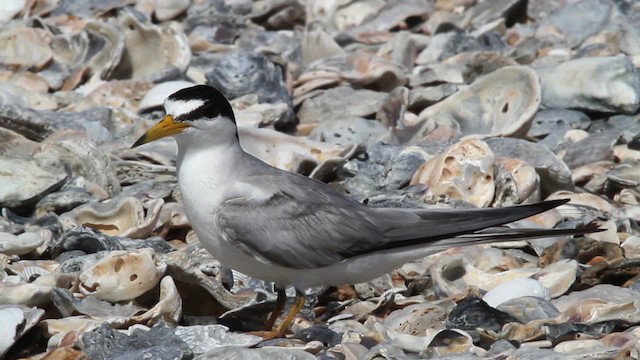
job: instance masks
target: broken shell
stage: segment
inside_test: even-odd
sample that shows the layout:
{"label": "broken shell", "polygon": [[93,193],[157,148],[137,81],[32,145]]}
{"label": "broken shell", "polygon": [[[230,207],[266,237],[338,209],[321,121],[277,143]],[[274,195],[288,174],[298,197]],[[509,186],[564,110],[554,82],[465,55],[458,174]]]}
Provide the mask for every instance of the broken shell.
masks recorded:
{"label": "broken shell", "polygon": [[149,81],[156,81],[170,77],[173,70],[183,74],[191,60],[191,53],[186,35],[177,32],[166,26],[162,27],[140,21],[129,11],[122,11],[117,18],[117,25],[124,34],[125,46],[121,61],[111,76],[116,79],[141,79]]}
{"label": "broken shell", "polygon": [[640,77],[633,64],[626,56],[618,56],[614,57],[598,57],[574,59],[552,67],[538,69],[543,90],[542,104],[548,108],[580,108],[595,111],[611,112],[620,111],[628,113],[634,113],[640,104]]}
{"label": "broken shell", "polygon": [[9,304],[31,306],[43,306],[50,302],[50,296],[52,288],[51,286],[28,283],[20,283],[16,284],[4,281],[6,282],[0,282],[0,305]]}
{"label": "broken shell", "polygon": [[466,139],[450,147],[443,153],[426,161],[415,173],[410,184],[424,184],[428,186],[428,192],[425,198],[436,198],[440,196],[446,196],[453,199],[463,200],[480,207],[485,207],[493,200],[495,188],[493,178],[494,154],[484,141],[477,139]]}
{"label": "broken shell", "polygon": [[0,232],[0,253],[8,255],[25,255],[35,250],[44,243],[44,239],[39,233],[28,232],[17,235],[18,236],[8,233]]}
{"label": "broken shell", "polygon": [[44,314],[45,311],[41,309],[16,306],[10,305],[12,306],[0,306],[0,323],[2,326],[0,329],[0,357],[2,359],[8,349],[23,335],[36,325],[40,319]]}
{"label": "broken shell", "polygon": [[[418,120],[427,120],[427,126],[430,121],[439,124],[457,124],[463,135],[484,135],[488,137],[499,136],[520,137],[525,135],[529,129],[534,116],[540,104],[541,92],[538,76],[533,70],[523,67],[508,66],[497,70],[477,80],[466,89],[458,92],[444,100],[423,110],[418,116]],[[418,130],[417,137],[426,135],[424,130]]]}
{"label": "broken shell", "polygon": [[[9,2],[3,3],[0,7],[0,25],[8,22],[23,10],[27,2],[26,0],[16,0]],[[1,351],[0,356],[2,356]]]}
{"label": "broken shell", "polygon": [[43,196],[61,187],[66,178],[66,174],[60,169],[49,171],[35,161],[16,157],[3,156],[0,160],[0,168],[4,170],[0,175],[0,206],[12,208],[16,208],[33,205]]}
{"label": "broken shell", "polygon": [[181,14],[185,12],[191,3],[191,0],[153,0],[154,6],[155,6],[154,13],[155,16],[158,20],[163,21],[172,19]]}
{"label": "broken shell", "polygon": [[408,306],[402,310],[392,313],[380,323],[376,323],[374,327],[382,336],[393,344],[409,351],[416,352],[420,352],[428,346],[434,335],[429,336],[433,331],[441,330],[442,322],[446,317],[446,311],[442,308],[434,304],[422,303]]}
{"label": "broken shell", "polygon": [[69,66],[71,71],[77,71],[86,68],[91,74],[93,79],[88,82],[98,81],[100,79],[105,79],[110,77],[114,69],[120,61],[124,47],[124,41],[122,36],[114,26],[105,22],[99,21],[88,21],[80,33],[71,37],[67,35],[58,35],[53,38],[52,48],[55,50],[54,55],[54,59],[60,63]]}
{"label": "broken shell", "polygon": [[142,202],[138,198],[123,196],[119,196],[105,202],[91,202],[77,207],[71,211],[61,215],[60,220],[63,230],[69,230],[77,226],[84,226],[98,230],[107,235],[114,236],[126,236],[134,238],[146,238],[154,228],[160,214],[160,211],[164,202],[162,199],[155,199],[149,202],[146,217]]}
{"label": "broken shell", "polygon": [[49,33],[42,29],[21,27],[12,28],[0,33],[0,64],[24,70],[30,68],[40,69],[52,60],[53,53],[50,47],[51,38]]}
{"label": "broken shell", "polygon": [[540,178],[541,190],[541,197],[543,198],[554,191],[561,190],[571,190],[574,188],[569,167],[555,154],[548,148],[539,144],[520,139],[508,138],[492,138],[485,141],[497,157],[512,158],[520,159],[535,168]]}
{"label": "broken shell", "polygon": [[301,124],[344,119],[346,117],[366,117],[375,114],[382,105],[386,94],[365,89],[357,90],[344,86],[324,91],[318,95],[303,102],[298,114]]}
{"label": "broken shell", "polygon": [[301,173],[317,179],[322,179],[325,175],[350,158],[358,152],[358,145],[353,145],[346,147],[313,141],[305,138],[292,136],[266,128],[254,128],[238,127],[240,142],[245,151],[275,167],[286,170]]}
{"label": "broken shell", "polygon": [[182,316],[182,301],[179,293],[174,281],[171,276],[165,276],[160,282],[160,297],[158,303],[153,308],[142,314],[133,317],[134,321],[142,322],[151,325],[162,319],[169,324],[178,324]]}
{"label": "broken shell", "polygon": [[166,270],[167,265],[159,260],[153,250],[148,248],[135,251],[114,251],[91,267],[82,272],[79,276],[80,283],[79,289],[82,294],[113,302],[132,299],[143,294],[157,285]]}
{"label": "broken shell", "polygon": [[532,279],[536,279],[538,281],[548,290],[551,297],[554,298],[564,294],[573,284],[576,279],[578,268],[578,261],[566,259],[555,262],[544,268],[535,274],[531,276]]}
{"label": "broken shell", "polygon": [[552,305],[549,301],[539,297],[531,296],[514,298],[499,305],[497,309],[512,316],[522,323],[526,324],[534,320],[545,319],[551,319],[557,317],[560,313],[556,307]]}
{"label": "broken shell", "polygon": [[539,177],[535,169],[524,161],[517,159],[496,158],[496,194],[493,202],[502,206],[525,203],[531,203],[540,201],[540,184]]}
{"label": "broken shell", "polygon": [[496,308],[503,303],[513,299],[526,296],[537,297],[547,300],[551,298],[547,289],[539,281],[528,278],[523,278],[519,279],[515,279],[504,283],[495,287],[489,291],[483,296],[483,300],[490,306]]}
{"label": "broken shell", "polygon": [[445,329],[436,333],[432,338],[427,348],[421,353],[430,356],[451,356],[455,354],[471,353],[475,355],[482,355],[487,354],[485,350],[474,345],[473,338],[465,331],[457,329]]}

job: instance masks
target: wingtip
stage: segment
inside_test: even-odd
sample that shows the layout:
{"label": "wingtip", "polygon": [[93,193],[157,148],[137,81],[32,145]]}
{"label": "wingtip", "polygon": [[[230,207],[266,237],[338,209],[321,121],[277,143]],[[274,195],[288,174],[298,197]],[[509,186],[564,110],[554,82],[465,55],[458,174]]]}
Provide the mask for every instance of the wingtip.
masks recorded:
{"label": "wingtip", "polygon": [[567,203],[570,202],[570,199],[564,198],[566,199],[560,199],[548,200],[541,203],[542,204],[544,204],[548,205],[548,209],[552,209]]}

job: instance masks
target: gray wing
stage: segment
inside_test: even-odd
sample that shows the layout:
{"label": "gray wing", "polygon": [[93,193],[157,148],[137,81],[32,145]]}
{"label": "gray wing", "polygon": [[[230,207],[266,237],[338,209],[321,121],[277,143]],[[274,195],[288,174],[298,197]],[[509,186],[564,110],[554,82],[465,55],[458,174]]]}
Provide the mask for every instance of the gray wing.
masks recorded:
{"label": "gray wing", "polygon": [[252,185],[272,195],[260,198],[234,197],[224,202],[215,212],[214,219],[218,226],[225,234],[229,242],[249,255],[264,262],[299,269],[323,267],[344,260],[351,249],[358,249],[373,245],[384,245],[384,236],[368,216],[367,208],[323,184],[307,178],[292,174],[272,176],[266,175],[243,178],[242,183]]}
{"label": "gray wing", "polygon": [[[450,246],[462,246],[477,242],[490,242],[490,234],[485,233],[477,237],[450,239],[457,236],[508,223],[548,210],[567,202],[563,200],[505,208],[465,209],[411,209],[369,208],[349,198],[323,183],[295,174],[283,172],[275,175],[259,175],[242,178],[243,191],[224,202],[216,211],[213,219],[224,233],[227,241],[247,254],[266,263],[299,269],[308,269],[327,266],[351,257],[372,252],[422,244],[443,250]],[[250,197],[239,195],[252,188],[259,189],[260,196]],[[531,233],[519,238],[529,238],[543,236]],[[509,237],[497,236],[497,241],[508,241]],[[550,236],[547,229],[543,235]]]}

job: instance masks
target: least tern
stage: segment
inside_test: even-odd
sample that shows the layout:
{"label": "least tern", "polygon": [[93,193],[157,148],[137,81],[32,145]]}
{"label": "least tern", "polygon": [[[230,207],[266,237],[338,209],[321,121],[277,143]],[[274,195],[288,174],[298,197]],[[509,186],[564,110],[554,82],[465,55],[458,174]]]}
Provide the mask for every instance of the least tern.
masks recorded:
{"label": "least tern", "polygon": [[135,142],[134,147],[168,136],[174,136],[178,146],[177,167],[178,181],[187,218],[205,249],[224,265],[253,277],[274,282],[278,295],[277,304],[266,325],[268,331],[272,329],[286,302],[285,287],[292,285],[296,291],[296,299],[290,311],[275,331],[268,332],[274,336],[283,336],[297,313],[304,304],[304,290],[313,286],[351,284],[367,281],[398,268],[407,262],[457,246],[547,236],[588,233],[595,229],[527,229],[491,228],[525,218],[552,209],[569,200],[559,200],[502,208],[458,209],[443,209],[370,208],[323,183],[298,174],[274,168],[244,151],[240,145],[234,113],[229,102],[221,92],[210,86],[198,85],[177,91],[164,100],[165,117]]}

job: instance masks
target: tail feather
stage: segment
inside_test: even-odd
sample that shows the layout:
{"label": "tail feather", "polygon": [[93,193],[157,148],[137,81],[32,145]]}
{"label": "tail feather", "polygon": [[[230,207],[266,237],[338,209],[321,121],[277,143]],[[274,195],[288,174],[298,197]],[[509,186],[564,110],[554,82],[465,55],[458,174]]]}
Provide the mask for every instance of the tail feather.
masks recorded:
{"label": "tail feather", "polygon": [[507,242],[521,240],[530,240],[542,238],[579,235],[582,235],[604,231],[607,229],[590,226],[586,228],[574,229],[542,229],[524,228],[520,229],[504,228],[491,228],[486,231],[462,235],[457,237],[444,239],[433,242],[428,246],[441,250],[445,250],[451,247],[458,247],[481,244]]}
{"label": "tail feather", "polygon": [[[556,236],[578,235],[602,231],[602,229],[591,227],[580,229],[526,229],[498,228],[498,226],[526,218],[546,211],[567,203],[569,199],[560,199],[531,204],[499,208],[459,209],[422,209],[418,210],[400,209],[377,209],[379,218],[375,220],[385,229],[384,233],[389,241],[373,249],[368,249],[367,252],[394,249],[418,245],[432,246],[436,247],[441,246],[445,249],[452,246],[463,246],[473,244],[498,242]],[[408,223],[407,217],[412,217]],[[360,255],[357,253],[350,256]]]}

